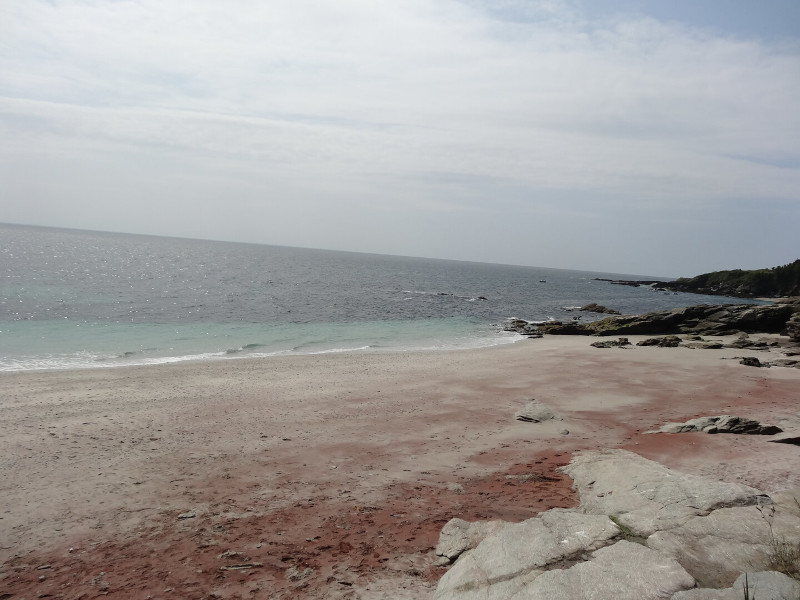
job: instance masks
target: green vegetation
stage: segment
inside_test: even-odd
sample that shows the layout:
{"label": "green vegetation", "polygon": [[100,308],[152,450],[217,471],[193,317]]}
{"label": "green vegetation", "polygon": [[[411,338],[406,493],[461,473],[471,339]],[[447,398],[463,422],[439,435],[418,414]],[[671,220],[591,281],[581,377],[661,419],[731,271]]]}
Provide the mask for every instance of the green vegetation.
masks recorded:
{"label": "green vegetation", "polygon": [[690,278],[681,278],[675,281],[662,284],[666,288],[679,291],[718,295],[745,297],[759,297],[800,296],[800,258],[789,264],[768,269],[746,270],[741,269],[711,272]]}

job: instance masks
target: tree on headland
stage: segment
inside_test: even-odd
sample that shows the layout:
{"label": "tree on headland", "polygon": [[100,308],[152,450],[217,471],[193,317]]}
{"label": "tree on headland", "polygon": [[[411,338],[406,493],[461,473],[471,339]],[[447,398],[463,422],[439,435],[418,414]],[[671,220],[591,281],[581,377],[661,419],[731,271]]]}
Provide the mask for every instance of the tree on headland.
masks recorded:
{"label": "tree on headland", "polygon": [[721,295],[743,297],[767,297],[800,296],[800,258],[786,265],[766,269],[746,270],[737,269],[712,272],[703,274],[690,278],[680,278],[672,282],[661,284],[665,288],[677,291],[690,292],[714,295]]}

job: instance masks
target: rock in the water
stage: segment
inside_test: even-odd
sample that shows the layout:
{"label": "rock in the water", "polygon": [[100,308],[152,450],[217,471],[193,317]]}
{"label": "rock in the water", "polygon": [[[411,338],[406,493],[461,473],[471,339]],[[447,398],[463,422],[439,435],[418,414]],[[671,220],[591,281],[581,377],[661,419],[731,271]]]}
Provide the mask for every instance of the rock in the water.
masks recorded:
{"label": "rock in the water", "polygon": [[434,596],[435,600],[503,600],[512,597],[543,572],[547,566],[571,557],[600,548],[620,533],[619,529],[606,515],[589,515],[563,509],[553,509],[520,523],[510,524],[487,536],[474,550],[464,553],[441,579]]}
{"label": "rock in the water", "polygon": [[539,324],[534,322],[530,322],[522,319],[514,318],[506,320],[503,324],[503,330],[506,331],[518,333],[530,337],[541,337],[542,335],[539,329]]}
{"label": "rock in the water", "polygon": [[782,428],[772,425],[764,425],[752,419],[737,416],[724,415],[694,418],[682,423],[669,423],[654,431],[649,431],[645,433],[674,433],[703,432],[712,434],[721,433],[756,435],[772,435],[780,433]]}
{"label": "rock in the water", "polygon": [[569,464],[559,469],[574,479],[573,487],[578,491],[581,503],[580,510],[590,514],[613,515],[635,535],[646,537],[659,530],[666,530],[681,524],[693,516],[704,515],[723,507],[756,505],[765,496],[756,489],[740,484],[711,481],[697,476],[677,472],[630,452],[622,450],[587,451],[576,455]]}
{"label": "rock in the water", "polygon": [[597,313],[602,314],[620,315],[621,313],[619,311],[600,305],[596,303],[590,303],[579,308],[580,311]]}
{"label": "rock in the water", "polygon": [[462,553],[475,547],[487,536],[510,524],[502,521],[468,522],[458,518],[453,518],[442,529],[435,551],[436,555],[443,558],[448,562],[455,561]]}
{"label": "rock in the water", "polygon": [[591,560],[579,563],[567,569],[550,570],[533,580],[518,597],[533,600],[572,600],[590,598],[622,600],[659,600],[670,597],[676,592],[693,588],[695,583],[690,574],[676,561],[640,545],[622,540],[613,545],[593,552]]}
{"label": "rock in the water", "polygon": [[549,407],[540,403],[535,400],[530,400],[523,409],[515,413],[515,419],[520,421],[537,423],[555,419],[560,420],[560,417]]}

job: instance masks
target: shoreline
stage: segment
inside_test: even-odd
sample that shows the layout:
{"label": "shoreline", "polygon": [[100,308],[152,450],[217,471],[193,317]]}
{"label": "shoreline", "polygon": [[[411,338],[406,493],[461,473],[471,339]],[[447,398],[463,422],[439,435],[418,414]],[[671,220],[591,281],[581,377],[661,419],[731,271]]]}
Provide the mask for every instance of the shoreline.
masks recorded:
{"label": "shoreline", "polygon": [[[0,373],[3,418],[0,454],[5,460],[0,492],[7,499],[0,521],[3,588],[76,597],[80,589],[108,592],[111,597],[128,597],[133,590],[161,596],[169,586],[184,598],[215,589],[223,598],[252,593],[312,598],[381,597],[414,598],[429,595],[444,570],[435,565],[431,549],[448,518],[522,520],[550,507],[575,505],[570,480],[554,471],[578,450],[614,447],[630,449],[674,469],[752,485],[769,493],[800,486],[800,462],[795,447],[769,443],[757,436],[642,435],[664,423],[712,414],[737,414],[770,423],[797,415],[798,369],[757,369],[738,364],[732,357],[776,351],[642,347],[597,349],[586,336],[547,336],[488,348],[435,351],[325,354],[63,371]],[[532,397],[560,412],[564,420],[532,425],[514,420],[514,414]]]}

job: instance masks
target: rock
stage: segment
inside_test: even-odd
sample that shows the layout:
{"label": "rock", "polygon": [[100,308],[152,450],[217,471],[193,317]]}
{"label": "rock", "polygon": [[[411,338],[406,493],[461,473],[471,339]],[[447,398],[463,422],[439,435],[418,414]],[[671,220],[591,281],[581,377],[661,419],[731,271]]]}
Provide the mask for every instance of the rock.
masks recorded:
{"label": "rock", "polygon": [[[498,528],[485,535],[478,524],[455,520],[447,524],[436,552],[442,556],[459,556],[448,573],[443,576],[433,597],[437,600],[566,599],[589,598],[596,600],[671,598],[678,600],[742,599],[730,594],[743,584],[741,572],[772,569],[777,548],[797,548],[800,543],[800,489],[788,491],[773,502],[756,489],[680,473],[622,449],[578,453],[562,471],[572,476],[581,501],[577,509],[552,509],[519,524],[496,522],[485,525]],[[760,573],[747,582],[759,600],[785,597],[797,600],[796,590],[780,575]],[[727,589],[692,589],[697,584],[712,587],[735,586]],[[633,542],[638,536],[644,545]]]}
{"label": "rock", "polygon": [[670,336],[651,338],[638,342],[636,346],[648,346],[671,347],[678,347],[681,343],[681,339],[673,335]]}
{"label": "rock", "polygon": [[520,421],[537,423],[555,419],[561,420],[551,408],[532,399],[526,404],[526,406],[515,414],[515,419]]}
{"label": "rock", "polygon": [[471,523],[458,518],[453,518],[442,529],[435,551],[436,555],[444,559],[445,564],[455,561],[463,553],[474,548],[487,536],[509,525],[507,522],[497,521],[475,522]]}
{"label": "rock", "polygon": [[514,318],[506,320],[503,324],[503,330],[517,333],[531,337],[541,337],[541,333],[539,330],[539,324],[535,322],[530,322],[522,319]]}
{"label": "rock", "polygon": [[684,347],[692,349],[721,349],[725,346],[720,342],[690,342],[684,344]]}
{"label": "rock", "polygon": [[800,431],[794,431],[790,432],[783,432],[776,435],[767,441],[778,443],[791,444],[796,445],[800,445]]}
{"label": "rock", "polygon": [[685,433],[689,432],[722,433],[757,435],[773,435],[781,432],[782,428],[771,425],[763,425],[757,421],[743,417],[723,415],[696,418],[682,423],[669,423],[654,431],[649,431],[644,433]]}
{"label": "rock", "polygon": [[616,341],[600,341],[589,344],[594,347],[600,348],[621,347],[631,345],[629,340],[625,337],[621,337]]}
{"label": "rock", "polygon": [[580,311],[597,313],[604,314],[620,315],[621,313],[619,311],[594,303],[590,303],[579,308]]}
{"label": "rock", "polygon": [[782,367],[795,368],[800,368],[800,360],[788,359],[779,359],[769,363],[770,366]]}
{"label": "rock", "polygon": [[752,349],[766,349],[768,346],[767,342],[761,340],[757,341],[751,340],[747,334],[741,334],[737,339],[725,346],[729,348],[743,349],[747,348]]}
{"label": "rock", "polygon": [[288,580],[294,582],[298,582],[308,578],[312,575],[314,571],[312,568],[308,567],[302,570],[302,571],[295,566],[291,566],[285,571],[285,575]]}
{"label": "rock", "polygon": [[453,482],[454,483],[448,483],[446,487],[450,491],[460,495],[464,494],[465,490],[463,486],[461,484]]}
{"label": "rock", "polygon": [[769,364],[765,363],[761,363],[757,357],[742,357],[739,362],[741,364],[746,366],[759,367],[769,367]]}
{"label": "rock", "polygon": [[197,514],[193,511],[189,511],[189,512],[182,513],[177,516],[177,518],[183,520],[187,519],[196,518]]}
{"label": "rock", "polygon": [[751,506],[719,509],[706,516],[692,518],[683,524],[668,531],[656,532],[647,539],[648,547],[675,558],[704,587],[725,587],[731,585],[740,574],[749,570],[767,570],[771,567],[769,558],[773,540],[784,540],[790,544],[800,544],[800,517],[781,511],[776,513],[773,508]]}
{"label": "rock", "polygon": [[640,545],[622,540],[613,545],[593,552],[591,560],[577,564],[567,569],[555,569],[542,574],[525,587],[518,597],[533,600],[571,600],[587,598],[604,598],[619,600],[653,600],[669,598],[676,592],[693,588],[695,583],[691,575],[674,560]]}
{"label": "rock", "polygon": [[434,600],[498,600],[510,598],[543,572],[547,566],[571,557],[600,548],[620,533],[619,529],[606,515],[589,515],[563,509],[552,509],[520,523],[508,524],[486,537],[474,550],[464,553],[441,579],[434,595]]}
{"label": "rock", "polygon": [[743,332],[779,333],[785,328],[794,310],[793,305],[764,305],[742,304],[740,305],[699,305],[629,316],[615,316],[584,324],[550,324],[546,327],[539,327],[543,332],[552,334],[619,335],[650,335],[687,333],[691,334],[718,335]]}
{"label": "rock", "polygon": [[680,473],[628,451],[620,450],[605,450],[578,453],[569,464],[559,469],[574,479],[573,487],[578,491],[581,504],[579,510],[588,514],[612,515],[634,535],[648,537],[656,531],[669,529],[678,526],[693,516],[704,515],[723,507],[756,505],[766,497],[757,490],[740,484],[711,481],[693,475]]}
{"label": "rock", "polygon": [[788,321],[785,328],[786,333],[791,341],[800,344],[800,312],[796,312]]}
{"label": "rock", "polygon": [[702,588],[686,591],[680,591],[673,595],[671,600],[743,600],[745,584],[747,585],[749,598],[756,600],[795,600],[800,597],[800,583],[781,573],[775,571],[745,572],[737,578],[732,587],[724,589],[714,589]]}

